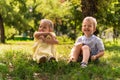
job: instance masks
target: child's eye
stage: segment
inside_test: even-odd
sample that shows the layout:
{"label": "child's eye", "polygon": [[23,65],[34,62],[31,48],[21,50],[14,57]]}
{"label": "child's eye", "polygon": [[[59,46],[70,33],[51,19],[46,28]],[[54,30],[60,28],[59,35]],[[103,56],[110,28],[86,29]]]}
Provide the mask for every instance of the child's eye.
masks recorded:
{"label": "child's eye", "polygon": [[46,29],[45,25],[43,28],[44,29]]}
{"label": "child's eye", "polygon": [[41,26],[40,24],[39,28],[43,27]]}
{"label": "child's eye", "polygon": [[88,27],[91,27],[91,25],[88,25]]}
{"label": "child's eye", "polygon": [[83,25],[83,27],[86,27],[86,25]]}

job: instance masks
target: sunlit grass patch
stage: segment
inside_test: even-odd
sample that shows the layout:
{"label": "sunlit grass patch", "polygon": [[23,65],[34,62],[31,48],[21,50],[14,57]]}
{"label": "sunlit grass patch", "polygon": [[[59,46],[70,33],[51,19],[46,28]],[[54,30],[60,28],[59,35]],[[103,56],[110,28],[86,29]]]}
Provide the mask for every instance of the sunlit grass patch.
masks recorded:
{"label": "sunlit grass patch", "polygon": [[1,48],[0,46],[0,54],[5,52],[6,51],[17,51],[21,50],[22,51],[26,51],[26,53],[32,53],[31,50],[32,52],[33,41],[17,41],[19,42],[15,41],[7,41],[7,43],[5,44],[0,44]]}
{"label": "sunlit grass patch", "polygon": [[49,62],[42,64],[38,64],[32,60],[32,51],[33,41],[28,42],[30,41],[24,42],[9,42],[6,44],[0,44],[1,48],[0,46],[0,79],[3,80],[8,80],[9,78],[13,80],[37,80],[41,79],[50,80],[71,80],[118,80],[120,79],[119,74],[120,76],[120,66],[119,62],[120,60],[120,56],[119,45],[106,45],[105,55],[101,58],[100,59],[100,63],[97,64],[89,63],[87,68],[84,69],[80,67],[80,63],[75,63],[72,65],[67,64],[68,58],[69,60],[69,56],[72,46],[73,48],[73,44],[64,44],[56,45],[57,54],[58,60],[58,62]]}
{"label": "sunlit grass patch", "polygon": [[68,45],[56,45],[57,56],[59,58],[57,59],[68,60],[71,49],[73,45],[72,45],[66,44]]}

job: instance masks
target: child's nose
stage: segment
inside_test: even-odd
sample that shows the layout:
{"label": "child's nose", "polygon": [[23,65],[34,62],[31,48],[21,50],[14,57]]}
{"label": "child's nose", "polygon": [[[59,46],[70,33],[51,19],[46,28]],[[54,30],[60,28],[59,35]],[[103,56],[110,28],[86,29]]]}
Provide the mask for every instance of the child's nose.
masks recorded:
{"label": "child's nose", "polygon": [[88,28],[88,26],[84,27],[87,28]]}

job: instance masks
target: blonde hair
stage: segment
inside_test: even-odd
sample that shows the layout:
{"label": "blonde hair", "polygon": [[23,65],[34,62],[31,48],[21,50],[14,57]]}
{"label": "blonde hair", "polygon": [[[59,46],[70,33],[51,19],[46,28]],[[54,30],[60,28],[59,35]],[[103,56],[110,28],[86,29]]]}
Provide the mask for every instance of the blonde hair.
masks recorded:
{"label": "blonde hair", "polygon": [[88,21],[92,22],[94,27],[96,28],[97,24],[97,22],[95,18],[93,17],[87,16],[89,17],[85,17],[83,20],[84,23],[84,21]]}
{"label": "blonde hair", "polygon": [[41,19],[41,23],[40,21],[41,24],[43,22],[48,24],[50,28],[50,29],[54,30],[54,25],[52,21],[48,19]]}

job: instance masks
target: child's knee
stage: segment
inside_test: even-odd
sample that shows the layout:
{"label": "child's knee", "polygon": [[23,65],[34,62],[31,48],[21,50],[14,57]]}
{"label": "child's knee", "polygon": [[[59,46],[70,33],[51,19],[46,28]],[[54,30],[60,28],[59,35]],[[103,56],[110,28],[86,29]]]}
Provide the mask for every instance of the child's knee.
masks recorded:
{"label": "child's knee", "polygon": [[79,43],[74,45],[77,47],[81,47],[82,45],[82,43]]}
{"label": "child's knee", "polygon": [[85,45],[83,47],[82,45],[82,50],[90,50],[89,46]]}
{"label": "child's knee", "polygon": [[75,62],[78,60],[73,56],[71,56],[70,59],[70,61]]}

